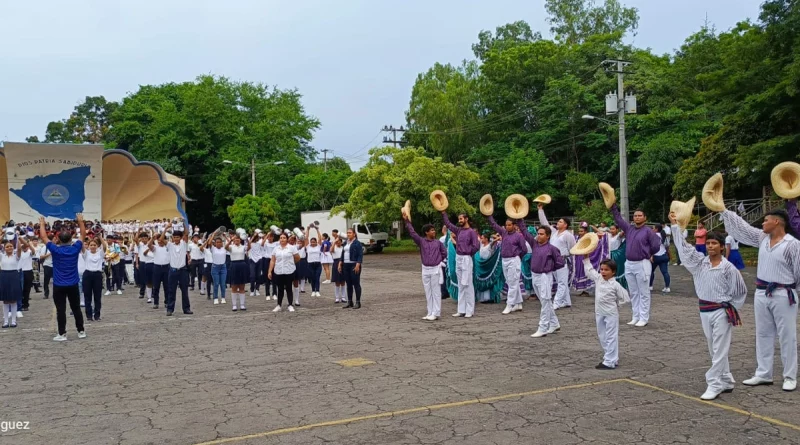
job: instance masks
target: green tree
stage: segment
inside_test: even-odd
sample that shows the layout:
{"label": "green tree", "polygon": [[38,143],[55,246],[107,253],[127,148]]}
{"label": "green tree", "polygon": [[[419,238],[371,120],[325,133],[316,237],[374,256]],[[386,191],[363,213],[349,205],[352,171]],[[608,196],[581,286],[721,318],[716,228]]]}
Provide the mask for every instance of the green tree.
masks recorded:
{"label": "green tree", "polygon": [[559,41],[569,44],[581,43],[596,34],[617,34],[621,36],[628,32],[635,32],[638,26],[639,17],[637,8],[629,8],[622,6],[618,0],[605,0],[602,6],[595,6],[596,0],[545,0],[545,9],[549,15],[548,21],[551,25],[551,31]]}
{"label": "green tree", "polygon": [[347,202],[335,207],[332,212],[344,211],[348,216],[359,217],[365,220],[380,222],[387,225],[400,219],[400,209],[408,199],[412,201],[412,218],[417,222],[425,222],[438,221],[440,218],[430,202],[430,193],[436,189],[441,189],[448,195],[450,213],[464,212],[474,213],[474,207],[468,203],[463,194],[479,180],[478,174],[468,169],[463,163],[455,164],[446,163],[439,158],[426,157],[424,150],[417,148],[403,148],[383,147],[370,150],[370,158],[366,165],[347,180],[342,190],[349,197]]}
{"label": "green tree", "polygon": [[285,205],[291,214],[286,216],[283,220],[295,222],[299,221],[300,212],[320,210],[327,210],[346,201],[348,197],[342,194],[341,189],[347,180],[353,173],[349,165],[342,158],[334,158],[327,161],[327,172],[322,164],[317,163],[310,166],[306,172],[296,175],[289,183],[288,189],[291,194]]}
{"label": "green tree", "polygon": [[118,102],[107,101],[104,96],[87,96],[83,103],[76,106],[68,118],[58,121],[50,122],[47,126],[44,142],[53,143],[103,143],[108,141],[108,134],[112,125],[111,116],[118,106]]}
{"label": "green tree", "polygon": [[245,195],[235,200],[233,204],[227,207],[227,213],[230,220],[233,225],[238,228],[243,228],[250,232],[257,228],[264,229],[274,224],[281,228],[282,224],[278,217],[280,208],[276,200],[266,195],[253,196],[251,195]]}
{"label": "green tree", "polygon": [[[301,96],[296,90],[282,90],[248,82],[235,82],[223,77],[200,76],[194,82],[172,83],[155,86],[144,86],[124,99],[114,114],[110,146],[130,151],[139,159],[157,162],[169,172],[185,178],[188,196],[199,199],[187,204],[187,210],[202,225],[214,226],[228,218],[225,210],[237,198],[250,192],[250,160],[254,157],[259,165],[257,173],[257,191],[265,192],[280,200],[285,199],[287,186],[293,177],[307,170],[306,163],[313,159],[314,153],[309,144],[319,121],[306,114],[300,102]],[[232,160],[234,164],[223,164],[222,160]],[[284,165],[271,165],[276,161],[284,161]]]}

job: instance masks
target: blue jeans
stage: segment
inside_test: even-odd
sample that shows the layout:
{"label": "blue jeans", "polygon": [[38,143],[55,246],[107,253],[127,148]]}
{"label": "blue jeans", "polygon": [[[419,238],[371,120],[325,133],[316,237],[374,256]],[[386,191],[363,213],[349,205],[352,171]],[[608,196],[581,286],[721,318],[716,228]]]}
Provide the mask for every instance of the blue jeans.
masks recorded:
{"label": "blue jeans", "polygon": [[224,263],[220,265],[214,264],[212,266],[211,273],[213,284],[213,296],[216,300],[221,292],[221,298],[225,298],[225,292],[227,280],[227,267]]}
{"label": "blue jeans", "polygon": [[654,281],[655,273],[656,268],[659,268],[664,278],[666,288],[670,288],[670,276],[668,270],[669,258],[670,257],[666,254],[659,256],[657,255],[653,257],[652,272],[650,278],[650,286],[652,287]]}

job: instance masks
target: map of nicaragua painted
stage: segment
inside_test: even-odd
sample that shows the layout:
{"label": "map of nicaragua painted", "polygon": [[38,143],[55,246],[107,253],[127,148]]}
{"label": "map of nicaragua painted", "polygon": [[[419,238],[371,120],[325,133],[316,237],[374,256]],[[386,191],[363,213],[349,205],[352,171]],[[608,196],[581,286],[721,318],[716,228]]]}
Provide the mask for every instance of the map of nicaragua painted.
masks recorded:
{"label": "map of nicaragua painted", "polygon": [[35,176],[26,180],[20,189],[9,189],[16,195],[24,201],[35,211],[44,216],[71,219],[75,218],[76,214],[84,211],[85,191],[85,181],[90,176],[91,166],[82,166],[64,170],[54,174]]}

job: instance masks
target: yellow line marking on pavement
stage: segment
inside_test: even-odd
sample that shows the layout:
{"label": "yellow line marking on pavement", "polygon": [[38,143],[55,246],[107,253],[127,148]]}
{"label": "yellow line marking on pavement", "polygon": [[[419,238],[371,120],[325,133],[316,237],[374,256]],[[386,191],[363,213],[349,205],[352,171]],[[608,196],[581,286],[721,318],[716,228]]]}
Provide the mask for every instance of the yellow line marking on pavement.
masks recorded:
{"label": "yellow line marking on pavement", "polygon": [[800,426],[749,411],[714,401],[705,401],[696,396],[692,396],[634,380],[630,379],[624,379],[629,383],[641,387],[646,388],[689,400],[742,415],[758,419],[771,424],[791,429],[796,431],[800,431]]}
{"label": "yellow line marking on pavement", "polygon": [[370,365],[375,363],[374,361],[364,358],[354,358],[352,359],[347,359],[335,362],[335,363],[340,365],[344,367],[356,367]]}
{"label": "yellow line marking on pavement", "polygon": [[628,381],[628,379],[612,379],[601,381],[542,389],[525,392],[501,395],[492,397],[470,399],[462,401],[431,405],[375,414],[317,423],[293,427],[283,428],[252,434],[203,442],[195,445],[217,445],[284,434],[299,432],[323,427],[343,425],[351,423],[392,417],[451,408],[488,403],[517,398],[570,390],[579,389]]}

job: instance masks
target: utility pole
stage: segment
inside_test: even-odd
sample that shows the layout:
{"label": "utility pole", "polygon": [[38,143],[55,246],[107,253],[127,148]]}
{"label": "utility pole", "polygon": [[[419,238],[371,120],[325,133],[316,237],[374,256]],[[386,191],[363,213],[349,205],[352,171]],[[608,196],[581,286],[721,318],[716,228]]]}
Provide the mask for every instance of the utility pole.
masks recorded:
{"label": "utility pole", "polygon": [[402,147],[402,141],[397,139],[397,132],[404,133],[406,130],[401,125],[398,129],[390,125],[388,126],[385,125],[381,131],[384,132],[392,132],[392,138],[390,139],[384,135],[383,142],[386,143],[392,143],[395,148],[397,148],[397,144],[401,144]]}
{"label": "utility pole", "polygon": [[629,209],[628,169],[625,127],[625,113],[636,113],[637,104],[635,96],[631,95],[626,97],[624,93],[624,68],[633,62],[621,60],[607,60],[602,63],[611,65],[611,69],[606,68],[606,72],[612,72],[617,74],[617,94],[610,94],[606,96],[606,114],[618,114],[620,174],[620,199],[621,215],[627,222],[629,219]]}
{"label": "utility pole", "polygon": [[327,172],[327,153],[331,150],[325,149],[323,149],[321,150],[324,156],[324,172]]}
{"label": "utility pole", "polygon": [[256,185],[255,164],[255,154],[251,159],[251,180],[252,196],[256,197]]}

